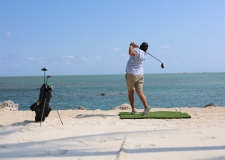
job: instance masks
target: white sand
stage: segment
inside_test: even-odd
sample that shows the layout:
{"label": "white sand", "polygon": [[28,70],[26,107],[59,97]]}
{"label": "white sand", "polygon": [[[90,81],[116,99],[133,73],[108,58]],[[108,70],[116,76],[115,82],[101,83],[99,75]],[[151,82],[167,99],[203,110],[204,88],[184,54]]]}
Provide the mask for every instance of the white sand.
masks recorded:
{"label": "white sand", "polygon": [[[173,160],[208,160],[217,159],[215,160],[225,159],[225,107],[211,107],[207,108],[181,108],[181,111],[186,112],[193,117],[189,119],[135,119],[123,120],[119,118],[118,114],[121,110],[102,111],[100,110],[91,111],[75,110],[59,110],[60,115],[64,124],[62,125],[56,111],[51,111],[49,117],[48,116],[40,128],[40,123],[34,123],[35,112],[29,111],[14,111],[0,110],[0,159],[8,160],[9,159],[38,159],[65,160],[69,159],[74,160],[141,160],[162,160],[166,159]],[[169,110],[176,110],[163,108],[157,109],[153,109],[150,111]]]}

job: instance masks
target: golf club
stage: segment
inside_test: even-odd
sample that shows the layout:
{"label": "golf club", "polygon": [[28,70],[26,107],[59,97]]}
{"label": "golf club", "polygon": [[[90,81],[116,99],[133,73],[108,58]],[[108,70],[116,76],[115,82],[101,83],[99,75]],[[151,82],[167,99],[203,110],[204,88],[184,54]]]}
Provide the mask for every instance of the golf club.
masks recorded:
{"label": "golf club", "polygon": [[44,85],[45,83],[45,71],[49,70],[47,69],[49,68],[45,67],[40,70],[44,71]]}
{"label": "golf club", "polygon": [[[161,68],[165,68],[165,66],[163,62],[162,62],[158,59],[149,53],[147,52],[145,52],[157,60],[162,63],[161,66]],[[140,49],[138,46],[137,47]]]}
{"label": "golf club", "polygon": [[50,75],[47,75],[46,83],[47,85],[48,78],[52,78],[51,77]]}

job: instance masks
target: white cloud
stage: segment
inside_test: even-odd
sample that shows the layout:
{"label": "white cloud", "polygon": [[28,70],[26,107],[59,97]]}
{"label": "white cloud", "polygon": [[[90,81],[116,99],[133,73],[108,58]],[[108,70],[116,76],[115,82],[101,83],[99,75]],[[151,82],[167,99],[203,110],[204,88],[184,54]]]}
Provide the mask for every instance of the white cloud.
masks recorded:
{"label": "white cloud", "polygon": [[40,63],[44,63],[46,62],[42,59],[38,59],[38,60]]}
{"label": "white cloud", "polygon": [[71,63],[69,62],[65,62],[66,65],[71,65]]}
{"label": "white cloud", "polygon": [[85,57],[81,57],[80,59],[85,62],[89,62],[89,60]]}
{"label": "white cloud", "polygon": [[119,48],[118,48],[113,48],[112,50],[116,52],[119,52],[123,50]]}
{"label": "white cloud", "polygon": [[166,53],[162,51],[161,54],[165,54]]}
{"label": "white cloud", "polygon": [[68,59],[74,59],[75,57],[71,55],[64,55],[60,56],[60,57]]}
{"label": "white cloud", "polygon": [[97,56],[97,59],[101,60],[102,58],[99,56]]}
{"label": "white cloud", "polygon": [[74,59],[74,56],[70,55],[66,55],[65,57],[70,59]]}
{"label": "white cloud", "polygon": [[36,60],[32,57],[25,57],[26,60]]}
{"label": "white cloud", "polygon": [[159,46],[162,48],[170,48],[170,46],[168,45],[164,46]]}
{"label": "white cloud", "polygon": [[6,36],[10,37],[14,35],[10,32],[8,31],[5,32]]}
{"label": "white cloud", "polygon": [[123,54],[121,54],[121,57],[125,59],[123,60],[128,60],[129,58],[129,57]]}
{"label": "white cloud", "polygon": [[178,60],[173,60],[174,63],[180,63],[180,61]]}
{"label": "white cloud", "polygon": [[10,66],[17,67],[21,66],[20,65],[16,63],[12,63],[14,62],[10,63]]}

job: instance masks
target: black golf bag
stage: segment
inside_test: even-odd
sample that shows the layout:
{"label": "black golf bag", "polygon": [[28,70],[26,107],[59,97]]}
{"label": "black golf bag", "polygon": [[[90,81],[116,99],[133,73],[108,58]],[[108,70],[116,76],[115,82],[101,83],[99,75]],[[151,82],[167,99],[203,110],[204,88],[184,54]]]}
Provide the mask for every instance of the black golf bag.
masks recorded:
{"label": "black golf bag", "polygon": [[35,103],[30,106],[30,109],[36,113],[35,117],[35,121],[37,122],[40,121],[40,125],[41,127],[41,122],[45,120],[45,117],[49,117],[48,116],[51,110],[51,108],[49,104],[51,98],[53,98],[53,101],[57,110],[58,114],[62,124],[63,126],[63,123],[59,114],[57,107],[55,103],[55,101],[51,93],[52,93],[52,91],[53,87],[51,83],[49,85],[47,82],[49,77],[50,78],[52,77],[48,75],[46,81],[45,80],[45,71],[46,71],[49,69],[45,67],[40,70],[44,71],[44,83],[40,89],[39,100]]}
{"label": "black golf bag", "polygon": [[35,116],[35,120],[36,122],[40,121],[44,121],[46,116],[47,118],[51,110],[51,108],[49,104],[51,97],[52,87],[49,85],[45,84],[44,83],[40,89],[39,100],[35,103],[30,106],[30,108],[33,112],[34,110],[36,114]]}

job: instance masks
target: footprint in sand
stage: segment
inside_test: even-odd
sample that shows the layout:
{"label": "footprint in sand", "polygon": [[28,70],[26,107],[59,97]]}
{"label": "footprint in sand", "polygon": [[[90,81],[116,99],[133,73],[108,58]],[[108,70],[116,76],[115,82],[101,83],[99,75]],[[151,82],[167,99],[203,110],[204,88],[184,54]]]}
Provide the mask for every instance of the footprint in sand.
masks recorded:
{"label": "footprint in sand", "polygon": [[106,142],[106,140],[102,138],[101,138],[100,142]]}
{"label": "footprint in sand", "polygon": [[198,134],[202,134],[202,132],[195,132]]}
{"label": "footprint in sand", "polygon": [[26,139],[19,139],[18,142],[21,143],[26,142],[30,142]]}
{"label": "footprint in sand", "polygon": [[44,144],[39,144],[36,146],[44,146]]}
{"label": "footprint in sand", "polygon": [[199,139],[204,140],[215,139],[217,137],[210,136],[201,138]]}
{"label": "footprint in sand", "polygon": [[118,139],[113,137],[101,137],[101,138],[100,142],[104,142],[113,141],[118,141],[122,139]]}
{"label": "footprint in sand", "polygon": [[58,150],[57,155],[62,155],[67,154],[68,150]]}
{"label": "footprint in sand", "polygon": [[156,145],[154,144],[146,144],[142,145],[138,145],[134,146],[136,148],[143,148],[154,147]]}
{"label": "footprint in sand", "polygon": [[88,144],[85,143],[81,141],[73,141],[75,142],[70,142],[76,147],[88,147]]}
{"label": "footprint in sand", "polygon": [[149,146],[153,147],[157,145],[154,144],[149,144]]}
{"label": "footprint in sand", "polygon": [[160,138],[166,138],[164,137],[157,137]]}
{"label": "footprint in sand", "polygon": [[44,153],[40,154],[42,156],[58,156],[67,154],[68,150],[54,149],[49,149],[49,151]]}

